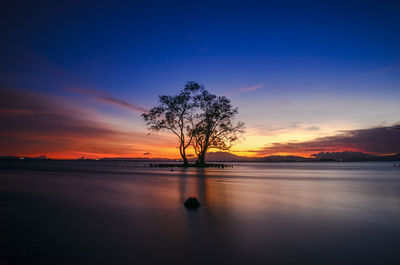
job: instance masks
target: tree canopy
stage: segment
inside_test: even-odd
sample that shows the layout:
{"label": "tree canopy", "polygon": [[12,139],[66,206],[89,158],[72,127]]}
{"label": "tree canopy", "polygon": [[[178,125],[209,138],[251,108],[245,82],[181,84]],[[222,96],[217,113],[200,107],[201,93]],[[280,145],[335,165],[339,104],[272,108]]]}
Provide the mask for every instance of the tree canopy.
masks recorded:
{"label": "tree canopy", "polygon": [[199,166],[205,166],[205,156],[207,151],[212,148],[223,150],[229,150],[233,144],[237,141],[244,132],[244,124],[241,122],[235,122],[235,117],[238,113],[238,109],[232,106],[230,100],[223,96],[218,96],[211,94],[201,85],[195,82],[191,81],[186,83],[185,87],[181,90],[179,94],[174,96],[164,95],[159,96],[159,104],[142,115],[150,132],[157,132],[161,130],[166,130],[171,132],[176,135],[179,141],[179,149],[183,162],[183,166],[189,166],[186,149],[192,146],[198,158],[196,164]]}
{"label": "tree canopy", "polygon": [[244,132],[244,122],[239,122],[235,123],[234,118],[238,113],[238,109],[233,107],[229,99],[223,96],[218,97],[205,90],[203,90],[201,94],[197,97],[198,107],[200,111],[197,117],[198,121],[197,125],[193,130],[191,135],[193,136],[194,140],[192,145],[198,158],[197,164],[200,166],[205,166],[205,156],[207,151],[211,148],[223,150],[229,150]]}

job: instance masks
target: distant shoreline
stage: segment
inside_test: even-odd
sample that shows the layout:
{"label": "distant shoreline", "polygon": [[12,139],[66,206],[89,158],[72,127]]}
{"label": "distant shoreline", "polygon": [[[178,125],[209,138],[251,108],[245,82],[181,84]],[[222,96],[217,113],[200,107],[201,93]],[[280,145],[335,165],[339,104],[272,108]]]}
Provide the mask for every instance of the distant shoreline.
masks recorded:
{"label": "distant shoreline", "polygon": [[[23,157],[25,158],[0,158],[0,161],[18,162],[49,161],[70,161],[83,162],[87,161],[96,162],[130,162],[145,163],[154,164],[153,167],[167,167],[168,165],[173,166],[179,166],[182,161],[176,160],[165,160],[129,159],[66,159],[55,159],[49,158],[43,159],[29,158]],[[308,160],[302,161],[290,160],[262,161],[258,160],[240,161],[232,160],[210,161],[206,161],[210,164],[207,164],[208,167],[212,167],[216,165],[220,166],[222,164],[214,164],[217,163],[308,163],[331,162],[339,162],[343,163],[354,162],[400,162],[400,157],[399,159],[391,160],[380,159],[376,160],[331,160],[327,159],[315,160]],[[195,167],[194,160],[189,167]],[[175,164],[169,164],[171,163],[177,163]]]}
{"label": "distant shoreline", "polygon": [[[228,152],[212,152],[207,154],[206,161],[208,163],[230,163],[241,162],[255,163],[278,162],[371,162],[375,161],[378,162],[386,161],[395,162],[400,162],[400,153],[389,155],[374,155],[360,152],[344,151],[342,152],[321,152],[310,156],[312,157],[306,157],[291,155],[284,156],[280,155],[273,155],[261,157],[249,157],[236,155]],[[68,161],[118,161],[135,162],[158,163],[182,163],[182,159],[158,158],[134,157],[105,157],[96,159],[83,157],[76,159],[59,159],[49,158],[44,155],[34,157],[30,156],[0,156],[0,160],[8,160],[12,161],[19,160],[55,160],[59,161],[63,160]],[[195,163],[196,159],[192,158],[188,162]]]}

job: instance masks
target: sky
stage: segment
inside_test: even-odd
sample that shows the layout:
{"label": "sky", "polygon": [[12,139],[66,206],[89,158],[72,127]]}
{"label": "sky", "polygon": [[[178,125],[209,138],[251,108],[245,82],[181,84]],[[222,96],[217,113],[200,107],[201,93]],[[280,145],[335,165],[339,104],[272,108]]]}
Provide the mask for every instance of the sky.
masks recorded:
{"label": "sky", "polygon": [[294,155],[309,156],[317,152],[359,151],[378,155],[400,153],[400,1],[131,1],[127,3],[116,1],[11,1],[2,5],[0,12],[0,122],[0,155],[36,156],[43,155],[53,158],[148,157],[178,158],[177,139],[165,132],[149,135],[140,114],[157,104],[158,95],[177,94],[187,81],[198,81],[212,93],[228,97],[239,110],[238,119],[246,123],[246,133],[241,141],[231,149],[232,153],[245,156]]}

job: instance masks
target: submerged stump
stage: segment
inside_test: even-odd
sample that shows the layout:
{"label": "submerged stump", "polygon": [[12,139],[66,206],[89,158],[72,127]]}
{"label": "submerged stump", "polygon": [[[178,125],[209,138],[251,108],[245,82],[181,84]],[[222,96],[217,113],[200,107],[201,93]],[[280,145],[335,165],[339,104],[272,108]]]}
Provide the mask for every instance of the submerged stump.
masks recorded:
{"label": "submerged stump", "polygon": [[193,197],[189,197],[184,203],[184,206],[189,209],[196,209],[200,207],[201,205],[197,199],[198,198]]}

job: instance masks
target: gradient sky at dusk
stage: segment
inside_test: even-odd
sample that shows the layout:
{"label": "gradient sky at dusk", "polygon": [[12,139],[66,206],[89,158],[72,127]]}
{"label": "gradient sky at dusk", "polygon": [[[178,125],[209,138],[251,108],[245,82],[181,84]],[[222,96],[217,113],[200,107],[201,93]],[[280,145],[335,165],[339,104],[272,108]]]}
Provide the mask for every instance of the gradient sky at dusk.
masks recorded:
{"label": "gradient sky at dusk", "polygon": [[322,151],[362,151],[375,154],[390,154],[400,152],[400,1],[333,1],[329,4],[310,1],[161,1],[139,1],[128,4],[116,1],[98,1],[94,4],[81,1],[23,1],[18,3],[4,4],[0,11],[0,31],[2,38],[0,45],[0,155],[45,155],[56,158],[97,157],[178,157],[174,138],[168,134],[148,135],[140,114],[157,103],[158,94],[176,94],[188,80],[199,81],[212,93],[228,96],[239,109],[239,119],[246,123],[247,132],[243,141],[233,148],[233,152],[240,155],[259,156],[274,154],[289,154],[308,155]]}

